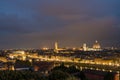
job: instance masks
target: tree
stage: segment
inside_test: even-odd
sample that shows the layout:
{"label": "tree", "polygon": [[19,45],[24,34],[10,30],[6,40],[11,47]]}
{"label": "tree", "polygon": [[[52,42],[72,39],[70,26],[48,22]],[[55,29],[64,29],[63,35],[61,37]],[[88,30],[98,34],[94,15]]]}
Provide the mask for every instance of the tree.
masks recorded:
{"label": "tree", "polygon": [[57,70],[64,71],[62,72],[67,72],[68,68],[64,66],[64,63],[61,64],[61,65],[53,68],[52,71]]}
{"label": "tree", "polygon": [[0,80],[49,80],[47,78],[39,73],[28,71],[0,71]]}
{"label": "tree", "polygon": [[105,75],[104,80],[114,80],[114,75],[111,73],[109,72]]}
{"label": "tree", "polygon": [[78,74],[74,75],[82,80],[87,80],[87,79],[83,71],[79,72]]}
{"label": "tree", "polygon": [[74,76],[70,76],[70,77],[65,80],[79,80]]}
{"label": "tree", "polygon": [[49,76],[49,80],[68,80],[66,79],[70,77],[70,74],[67,73],[59,70],[54,70],[56,71],[52,71]]}
{"label": "tree", "polygon": [[69,67],[67,71],[69,73],[76,73],[81,71],[77,69],[75,69],[77,68],[73,65]]}

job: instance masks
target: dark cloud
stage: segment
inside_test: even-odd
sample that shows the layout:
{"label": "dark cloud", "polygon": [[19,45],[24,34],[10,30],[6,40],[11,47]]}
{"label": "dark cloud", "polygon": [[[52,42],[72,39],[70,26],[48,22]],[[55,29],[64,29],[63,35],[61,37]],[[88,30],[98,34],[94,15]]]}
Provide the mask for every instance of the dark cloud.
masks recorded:
{"label": "dark cloud", "polygon": [[49,0],[44,1],[40,0],[21,0],[19,1],[14,0],[10,1],[0,1],[0,38],[1,36],[0,45],[1,43],[0,48],[30,47],[40,48],[39,47],[47,46],[51,47],[55,41],[59,41],[61,44],[61,46],[75,46],[79,47],[81,46],[83,42],[85,42],[89,44],[94,42],[94,40],[99,40],[103,45],[104,46],[119,46],[120,26],[120,21],[119,16],[120,12],[119,9],[120,1],[118,0],[111,0],[107,1],[101,0],[86,0],[88,1],[80,0],[76,1],[70,0],[62,0],[58,1],[54,0],[49,1]]}

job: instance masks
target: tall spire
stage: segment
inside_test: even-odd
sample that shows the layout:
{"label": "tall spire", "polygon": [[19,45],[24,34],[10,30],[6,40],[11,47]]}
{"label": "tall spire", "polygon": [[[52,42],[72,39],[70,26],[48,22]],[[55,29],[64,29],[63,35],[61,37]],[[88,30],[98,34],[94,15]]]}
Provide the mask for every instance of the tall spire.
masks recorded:
{"label": "tall spire", "polygon": [[58,50],[58,44],[59,43],[55,42],[55,49]]}
{"label": "tall spire", "polygon": [[83,50],[86,51],[87,51],[87,44],[85,42],[83,45]]}
{"label": "tall spire", "polygon": [[58,44],[59,43],[55,42],[55,52],[58,53]]}

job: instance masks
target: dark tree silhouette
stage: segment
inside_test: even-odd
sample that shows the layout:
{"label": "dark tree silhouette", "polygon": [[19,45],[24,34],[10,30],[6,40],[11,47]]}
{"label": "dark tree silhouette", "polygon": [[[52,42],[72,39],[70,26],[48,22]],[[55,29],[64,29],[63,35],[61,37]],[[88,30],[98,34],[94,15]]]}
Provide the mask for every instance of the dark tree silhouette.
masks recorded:
{"label": "dark tree silhouette", "polygon": [[114,80],[114,74],[109,72],[105,75],[104,80]]}
{"label": "dark tree silhouette", "polygon": [[49,80],[65,80],[70,77],[70,74],[64,72],[59,70],[57,70],[52,72],[51,72],[49,76]]}

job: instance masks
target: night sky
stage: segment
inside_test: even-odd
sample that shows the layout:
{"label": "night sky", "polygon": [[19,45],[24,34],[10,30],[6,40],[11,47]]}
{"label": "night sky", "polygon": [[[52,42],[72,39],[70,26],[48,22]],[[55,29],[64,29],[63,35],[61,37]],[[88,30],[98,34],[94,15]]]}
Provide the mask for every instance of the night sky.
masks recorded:
{"label": "night sky", "polygon": [[60,45],[60,47],[81,47],[83,43],[87,43],[89,45],[87,46],[92,46],[95,40],[99,41],[103,47],[111,46],[115,46],[119,47],[120,45],[120,0],[0,0],[0,49],[7,48],[36,48],[49,47],[53,47],[54,41],[58,41]]}

